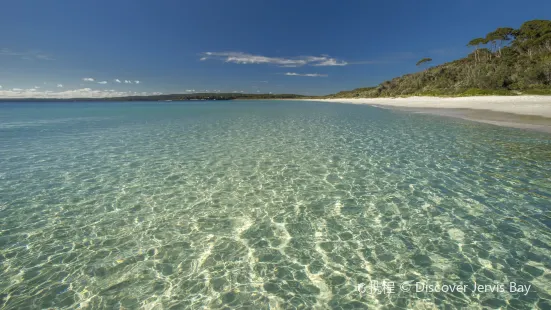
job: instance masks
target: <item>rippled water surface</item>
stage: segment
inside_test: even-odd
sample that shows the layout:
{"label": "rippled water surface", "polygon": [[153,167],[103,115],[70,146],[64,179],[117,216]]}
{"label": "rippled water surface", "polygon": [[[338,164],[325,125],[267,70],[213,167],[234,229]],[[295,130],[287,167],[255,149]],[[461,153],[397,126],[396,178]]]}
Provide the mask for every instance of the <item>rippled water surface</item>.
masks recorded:
{"label": "rippled water surface", "polygon": [[[433,116],[393,111],[364,106],[292,101],[164,103],[40,103],[0,104],[0,309],[86,308],[91,309],[234,309],[332,309],[399,308],[436,309],[475,308],[546,309],[551,308],[551,135]],[[404,289],[403,283],[474,286],[474,282],[485,285],[507,284],[506,292],[420,292]],[[396,283],[393,292],[369,290],[374,282]],[[529,293],[509,292],[509,282],[531,286]]]}

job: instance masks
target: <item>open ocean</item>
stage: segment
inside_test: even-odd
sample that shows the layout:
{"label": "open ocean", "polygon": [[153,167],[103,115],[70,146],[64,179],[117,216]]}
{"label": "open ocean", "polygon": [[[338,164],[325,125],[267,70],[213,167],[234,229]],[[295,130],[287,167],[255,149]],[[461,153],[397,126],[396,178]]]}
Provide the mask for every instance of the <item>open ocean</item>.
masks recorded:
{"label": "open ocean", "polygon": [[[551,135],[476,123],[463,120],[380,109],[368,106],[292,101],[189,102],[97,103],[76,102],[54,103],[0,103],[0,309],[136,309],[412,309],[475,309],[480,308],[551,309]],[[433,292],[419,288],[424,285],[440,286],[467,285],[466,292]],[[504,291],[485,289],[472,292],[474,285],[502,286]],[[531,285],[528,292],[517,291],[520,285]]]}

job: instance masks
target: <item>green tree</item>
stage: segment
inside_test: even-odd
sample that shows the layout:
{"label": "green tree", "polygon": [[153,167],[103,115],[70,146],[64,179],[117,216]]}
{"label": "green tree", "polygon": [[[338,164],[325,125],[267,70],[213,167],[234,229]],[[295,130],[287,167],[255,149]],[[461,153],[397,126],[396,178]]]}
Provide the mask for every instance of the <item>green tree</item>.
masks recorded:
{"label": "green tree", "polygon": [[532,59],[537,48],[541,38],[546,36],[551,33],[551,20],[534,20],[523,23],[519,29],[514,31],[513,34],[515,37],[513,44],[520,52],[525,53]]}
{"label": "green tree", "polygon": [[533,21],[528,21],[522,24],[522,25],[515,34],[517,39],[521,41],[530,40],[534,40],[547,34],[551,32],[551,20],[531,20]]}
{"label": "green tree", "polygon": [[493,32],[486,35],[485,40],[491,44],[490,50],[492,54],[495,53],[498,38],[495,33],[494,34]]}
{"label": "green tree", "polygon": [[547,52],[551,52],[551,32],[542,36],[535,40],[535,42],[534,42],[536,46],[540,46],[543,50]]}
{"label": "green tree", "polygon": [[487,40],[484,38],[475,38],[468,43],[467,46],[476,48],[475,49],[475,62],[480,61],[479,51],[480,45],[483,45],[487,43]]}
{"label": "green tree", "polygon": [[[498,53],[498,54],[501,58],[501,49],[504,45],[504,42],[510,41],[513,37],[514,28],[505,27],[501,27],[492,32],[488,34],[487,35],[485,39],[489,42],[492,42],[493,46],[493,48],[492,52],[496,52],[496,48]],[[499,42],[499,44],[496,43]]]}
{"label": "green tree", "polygon": [[416,66],[420,66],[424,64],[426,64],[432,61],[432,58],[423,58],[417,62],[416,65]]}

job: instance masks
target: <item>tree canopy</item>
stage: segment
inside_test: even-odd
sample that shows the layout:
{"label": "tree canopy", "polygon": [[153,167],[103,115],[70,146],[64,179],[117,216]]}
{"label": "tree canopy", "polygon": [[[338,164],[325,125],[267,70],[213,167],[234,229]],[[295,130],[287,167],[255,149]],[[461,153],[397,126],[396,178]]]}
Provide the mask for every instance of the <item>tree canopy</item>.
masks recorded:
{"label": "tree canopy", "polygon": [[417,66],[419,66],[423,64],[428,63],[432,61],[432,58],[423,58],[417,62],[416,65]]}
{"label": "tree canopy", "polygon": [[486,44],[488,41],[484,38],[474,38],[476,39],[472,39],[467,45],[467,46],[474,47],[478,47],[483,44]]}

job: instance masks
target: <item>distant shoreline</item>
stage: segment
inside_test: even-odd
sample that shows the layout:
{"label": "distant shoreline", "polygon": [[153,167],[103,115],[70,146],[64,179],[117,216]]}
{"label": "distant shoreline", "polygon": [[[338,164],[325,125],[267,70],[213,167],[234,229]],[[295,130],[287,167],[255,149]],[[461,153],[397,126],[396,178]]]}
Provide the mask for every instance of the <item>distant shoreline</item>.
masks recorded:
{"label": "distant shoreline", "polygon": [[551,96],[474,96],[470,97],[418,97],[396,98],[364,98],[352,99],[348,98],[324,99],[299,99],[303,101],[315,101],[354,104],[365,104],[378,107],[417,113],[421,113],[458,118],[501,126],[532,130],[551,133]]}

